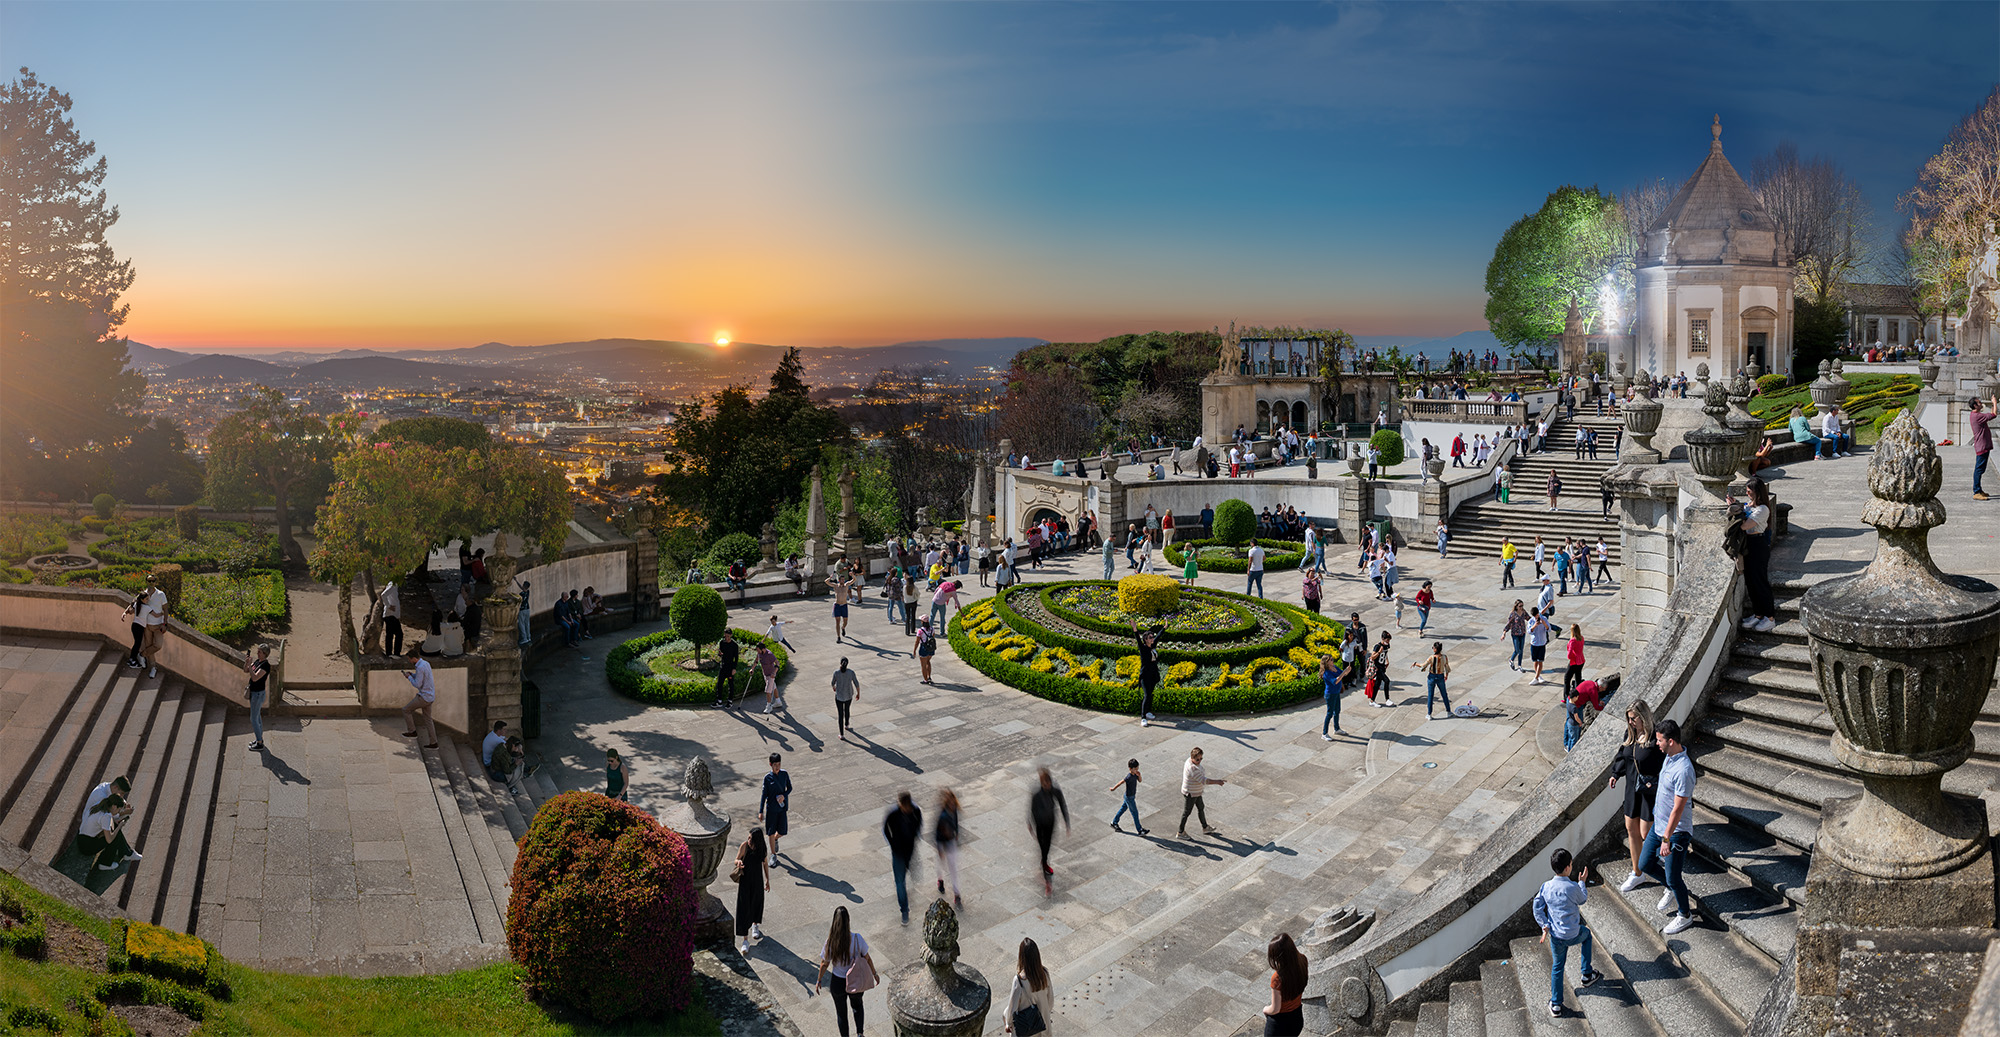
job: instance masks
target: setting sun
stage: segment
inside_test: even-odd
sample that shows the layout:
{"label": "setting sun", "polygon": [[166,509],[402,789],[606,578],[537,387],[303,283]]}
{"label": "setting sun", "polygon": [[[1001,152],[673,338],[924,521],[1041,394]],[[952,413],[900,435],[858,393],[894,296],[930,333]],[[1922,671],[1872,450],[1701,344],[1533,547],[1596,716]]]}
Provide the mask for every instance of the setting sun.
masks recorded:
{"label": "setting sun", "polygon": [[729,346],[731,340],[726,333],[719,333],[715,336],[714,343],[719,347]]}

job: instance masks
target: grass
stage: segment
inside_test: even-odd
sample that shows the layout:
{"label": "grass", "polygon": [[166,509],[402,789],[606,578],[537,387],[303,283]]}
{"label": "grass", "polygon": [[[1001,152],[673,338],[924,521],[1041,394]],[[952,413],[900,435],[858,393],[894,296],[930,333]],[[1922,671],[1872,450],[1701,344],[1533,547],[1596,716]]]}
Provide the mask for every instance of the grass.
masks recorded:
{"label": "grass", "polygon": [[[372,1034],[471,1035],[583,1035],[606,1034],[720,1035],[721,1027],[699,1002],[677,1016],[601,1026],[573,1012],[536,1003],[524,993],[517,966],[505,962],[443,975],[363,978],[305,976],[263,971],[232,963],[227,968],[234,995],[230,1001],[211,1003],[198,1035]],[[107,977],[87,969],[0,954],[0,1003],[41,1007],[62,1019],[62,1034],[88,1034],[91,1025],[77,1008]],[[113,947],[121,946],[120,926],[91,917],[39,893],[9,874],[0,873],[0,883],[46,914],[70,923]]]}

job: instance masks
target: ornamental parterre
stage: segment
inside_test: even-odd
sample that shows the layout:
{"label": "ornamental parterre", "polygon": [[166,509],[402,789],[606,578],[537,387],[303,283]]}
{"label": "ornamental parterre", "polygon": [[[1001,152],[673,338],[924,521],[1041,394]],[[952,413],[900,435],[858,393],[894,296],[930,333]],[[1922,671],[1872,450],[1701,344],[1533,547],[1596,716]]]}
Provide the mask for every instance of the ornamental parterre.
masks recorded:
{"label": "ornamental parterre", "polygon": [[[998,682],[1052,701],[1112,712],[1135,712],[1139,701],[1139,659],[1129,617],[1117,609],[1117,585],[1109,580],[1017,585],[965,608],[949,625],[949,640],[962,659]],[[1288,604],[1203,588],[1184,588],[1177,611],[1140,620],[1142,626],[1156,621],[1167,626],[1159,644],[1162,679],[1154,703],[1157,711],[1186,714],[1258,711],[1286,706],[1321,695],[1320,656],[1337,654],[1343,627]]]}

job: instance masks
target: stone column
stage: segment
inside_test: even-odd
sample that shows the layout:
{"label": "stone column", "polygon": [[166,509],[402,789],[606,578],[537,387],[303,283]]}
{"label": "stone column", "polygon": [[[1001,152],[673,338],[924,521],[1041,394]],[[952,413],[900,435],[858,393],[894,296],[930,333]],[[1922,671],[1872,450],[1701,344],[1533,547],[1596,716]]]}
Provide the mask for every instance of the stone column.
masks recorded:
{"label": "stone column", "polygon": [[975,1037],[982,1034],[993,999],[992,989],[980,971],[959,961],[958,922],[953,907],[940,897],[926,911],[923,924],[925,951],[921,961],[903,967],[887,983],[887,996],[894,1033],[900,1037]]}
{"label": "stone column", "polygon": [[1886,1033],[1901,1030],[1916,999],[1929,999],[1931,1032],[1956,1033],[1963,1003],[1952,1004],[1953,989],[1972,990],[1995,918],[1995,873],[1983,800],[1942,791],[1942,779],[1972,754],[1974,723],[1989,690],[2000,649],[2000,590],[1979,579],[1941,574],[1928,551],[1928,531],[1946,520],[1936,495],[1942,481],[1942,461],[1914,414],[1906,411],[1886,430],[1869,463],[1869,483],[1874,495],[1860,517],[1878,530],[1878,554],[1864,572],[1819,583],[1807,593],[1801,607],[1815,680],[1833,722],[1832,754],[1863,783],[1860,796],[1827,800],[1806,884],[1791,989],[1774,991],[1752,1027],[1759,1034],[1823,1034],[1838,1020],[1844,1033]]}
{"label": "stone column", "polygon": [[633,552],[634,563],[631,583],[633,598],[633,622],[637,623],[654,621],[659,615],[659,565],[657,540],[650,530],[642,526],[634,535],[635,545]]}
{"label": "stone column", "polygon": [[[732,824],[729,814],[713,812],[706,803],[714,795],[709,770],[704,760],[698,756],[690,760],[685,771],[680,799],[660,816],[661,824],[681,836],[690,849],[692,882],[696,895],[696,939],[728,942],[733,932],[732,917],[725,905],[708,890],[729,847],[728,839]],[[754,878],[746,872],[746,882]]]}
{"label": "stone column", "polygon": [[[1720,341],[1726,344],[1727,351],[1723,356],[1723,370],[1726,375],[1744,366],[1746,346],[1743,340],[1739,285],[1727,283],[1722,286],[1723,294],[1720,335]],[[1712,340],[1711,349],[1715,348]]]}
{"label": "stone column", "polygon": [[[1339,487],[1339,504],[1338,531],[1350,543],[1358,543],[1364,526],[1373,519],[1375,484],[1364,476],[1358,476],[1342,480]],[[1354,462],[1350,459],[1351,469]]]}
{"label": "stone column", "polygon": [[975,546],[989,543],[991,536],[990,524],[987,518],[989,497],[987,465],[983,459],[975,459],[971,496],[966,528],[970,543]]}
{"label": "stone column", "polygon": [[827,520],[824,495],[823,478],[820,466],[815,465],[812,470],[808,508],[806,518],[806,538],[803,546],[809,582],[823,582],[827,574],[828,554]]}
{"label": "stone column", "polygon": [[520,597],[511,589],[518,564],[513,557],[496,551],[487,560],[487,566],[495,591],[481,601],[483,629],[489,633],[481,653],[485,659],[486,716],[483,724],[474,724],[474,729],[489,728],[494,720],[503,720],[516,729],[523,727],[521,650],[515,633],[520,614]]}

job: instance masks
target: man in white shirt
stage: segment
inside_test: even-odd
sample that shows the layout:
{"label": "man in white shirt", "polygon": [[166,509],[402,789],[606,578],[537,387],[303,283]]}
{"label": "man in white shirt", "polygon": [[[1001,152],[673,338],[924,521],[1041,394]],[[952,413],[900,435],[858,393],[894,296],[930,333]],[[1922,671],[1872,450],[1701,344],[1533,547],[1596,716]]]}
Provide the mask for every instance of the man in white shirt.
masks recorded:
{"label": "man in white shirt", "polygon": [[1318,538],[1316,527],[1309,522],[1306,527],[1304,542],[1305,550],[1301,558],[1298,570],[1302,572],[1313,568],[1317,554]]}
{"label": "man in white shirt", "polygon": [[377,602],[377,609],[384,626],[384,654],[393,657],[402,655],[403,633],[400,615],[400,591],[397,583],[392,580],[385,585]]}
{"label": "man in white shirt", "polygon": [[129,799],[130,791],[129,779],[119,776],[96,786],[87,798],[85,808],[86,815],[100,802],[109,796],[115,794]]}
{"label": "man in white shirt", "polygon": [[1203,751],[1197,747],[1191,749],[1189,758],[1184,766],[1183,781],[1184,809],[1179,828],[1180,837],[1186,838],[1185,824],[1191,812],[1198,814],[1204,833],[1216,830],[1207,821],[1203,796],[1206,786],[1226,784],[1222,779],[1208,779],[1202,765]]}
{"label": "man in white shirt", "polygon": [[1833,457],[1851,457],[1851,440],[1844,433],[1840,407],[1833,407],[1823,416],[1821,432],[1823,441],[1827,444]]}
{"label": "man in white shirt", "polygon": [[415,737],[418,733],[416,717],[421,712],[428,735],[428,741],[423,748],[438,748],[433,712],[436,692],[432,667],[428,661],[421,657],[421,645],[413,645],[407,649],[407,655],[413,664],[412,670],[405,675],[416,692],[403,711],[408,729],[404,733],[405,737]]}
{"label": "man in white shirt", "polygon": [[1259,598],[1263,597],[1263,584],[1265,551],[1254,538],[1250,543],[1247,559],[1247,577],[1245,594],[1255,593]]}
{"label": "man in white shirt", "polygon": [[147,589],[141,599],[140,621],[145,627],[141,652],[149,677],[158,677],[157,655],[163,646],[168,604],[167,594],[156,585],[156,576],[147,574]]}

